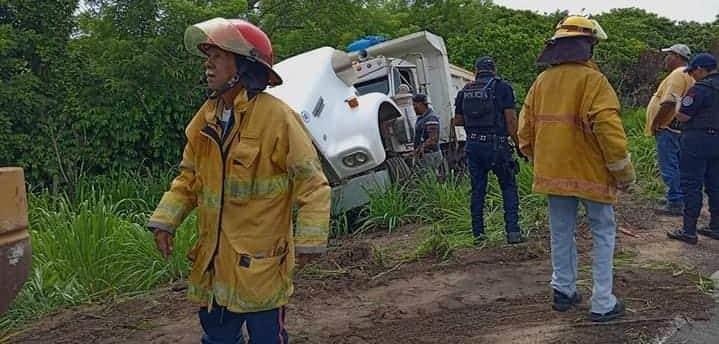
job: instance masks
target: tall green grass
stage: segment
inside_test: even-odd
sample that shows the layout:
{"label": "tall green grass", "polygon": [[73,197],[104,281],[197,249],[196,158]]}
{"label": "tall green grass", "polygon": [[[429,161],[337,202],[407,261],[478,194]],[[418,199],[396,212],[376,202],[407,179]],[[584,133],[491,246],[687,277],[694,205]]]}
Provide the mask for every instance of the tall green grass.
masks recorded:
{"label": "tall green grass", "polygon": [[195,240],[194,215],[179,230],[175,238],[175,251],[169,259],[162,258],[156,249],[152,234],[145,229],[146,221],[154,206],[169,182],[169,175],[153,176],[138,176],[127,173],[120,174],[84,181],[77,187],[75,197],[64,195],[53,195],[44,190],[29,196],[29,211],[33,258],[31,276],[16,299],[9,312],[0,319],[0,340],[4,336],[3,331],[9,331],[21,324],[63,307],[107,300],[117,297],[141,293],[173,280],[183,278],[188,270],[188,263],[184,255]]}
{"label": "tall green grass", "polygon": [[384,188],[372,188],[367,190],[369,197],[369,202],[362,213],[362,224],[359,230],[363,231],[369,228],[386,228],[389,232],[402,225],[414,222],[420,218],[416,211],[417,207],[416,201],[411,186],[399,183],[393,183]]}
{"label": "tall green grass", "polygon": [[[417,250],[417,254],[421,256],[430,254],[445,258],[458,248],[472,246],[470,202],[471,185],[468,177],[450,176],[446,181],[440,182],[432,176],[425,176],[409,185],[395,185],[385,190],[372,190],[363,229],[372,228],[393,230],[396,226],[406,223],[419,221],[428,225],[422,234],[423,239]],[[638,177],[638,190],[641,196],[647,198],[657,198],[664,191],[657,168],[654,139],[643,135],[645,109],[633,109],[624,113],[622,118],[629,141],[629,147]],[[546,228],[547,214],[546,196],[531,193],[532,179],[532,167],[522,161],[520,171],[517,177],[520,199],[520,225],[524,233],[531,237],[533,232]],[[495,178],[491,173],[485,204],[485,230],[488,245],[496,244],[503,241],[505,237],[501,191]]]}
{"label": "tall green grass", "polygon": [[[471,190],[471,184],[468,176],[458,177],[451,177],[443,183],[435,182],[433,176],[427,176],[421,180],[418,186],[419,202],[422,206],[419,210],[423,217],[424,222],[433,225],[424,233],[424,238],[417,251],[420,256],[430,254],[445,258],[458,248],[474,246],[474,238],[471,231],[472,225],[470,206]],[[544,225],[544,198],[531,192],[531,172],[528,166],[523,164],[517,177],[520,199],[520,226],[525,235],[529,235]],[[503,202],[501,191],[496,178],[492,176],[488,185],[484,211],[485,235],[489,244],[495,244],[505,240],[505,232]]]}
{"label": "tall green grass", "polygon": [[623,115],[623,121],[629,142],[629,148],[637,175],[637,182],[639,191],[644,198],[655,199],[662,197],[665,187],[661,179],[657,163],[655,138],[644,136],[645,108],[627,110]]}
{"label": "tall green grass", "polygon": [[[384,190],[370,190],[370,202],[366,208],[364,230],[371,228],[390,231],[402,224],[420,222],[431,226],[424,229],[422,240],[416,251],[419,256],[432,255],[446,257],[456,249],[474,245],[470,207],[471,185],[468,177],[451,175],[441,182],[434,175],[423,175],[407,184],[395,184]],[[517,177],[520,191],[520,226],[527,235],[542,227],[544,222],[543,207],[545,203],[543,197],[531,193],[531,170],[524,164]],[[504,240],[503,204],[500,189],[495,178],[491,176],[485,203],[485,233],[490,243],[495,243]]]}

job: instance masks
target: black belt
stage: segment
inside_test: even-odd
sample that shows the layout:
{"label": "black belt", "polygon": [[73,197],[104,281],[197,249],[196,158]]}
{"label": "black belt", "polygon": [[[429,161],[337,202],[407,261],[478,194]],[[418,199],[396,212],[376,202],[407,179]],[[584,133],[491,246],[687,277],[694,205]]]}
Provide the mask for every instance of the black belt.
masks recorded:
{"label": "black belt", "polygon": [[668,128],[678,131],[681,131],[682,129],[682,123],[680,122],[675,118],[669,123]]}
{"label": "black belt", "polygon": [[719,129],[711,128],[687,128],[682,131],[687,132],[704,132],[708,134],[713,135],[719,134]]}
{"label": "black belt", "polygon": [[500,143],[504,143],[509,141],[507,136],[502,136],[494,134],[467,133],[468,137],[466,138],[469,140],[483,142],[491,142],[496,141]]}

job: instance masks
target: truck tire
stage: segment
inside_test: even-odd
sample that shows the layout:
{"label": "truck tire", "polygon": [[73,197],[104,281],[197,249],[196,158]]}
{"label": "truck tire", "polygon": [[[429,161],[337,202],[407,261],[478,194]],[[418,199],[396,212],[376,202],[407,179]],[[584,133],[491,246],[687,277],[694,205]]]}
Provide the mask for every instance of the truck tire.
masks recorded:
{"label": "truck tire", "polygon": [[393,157],[386,160],[386,164],[389,172],[391,181],[394,183],[402,183],[408,181],[410,176],[412,175],[412,172],[405,160],[401,157]]}

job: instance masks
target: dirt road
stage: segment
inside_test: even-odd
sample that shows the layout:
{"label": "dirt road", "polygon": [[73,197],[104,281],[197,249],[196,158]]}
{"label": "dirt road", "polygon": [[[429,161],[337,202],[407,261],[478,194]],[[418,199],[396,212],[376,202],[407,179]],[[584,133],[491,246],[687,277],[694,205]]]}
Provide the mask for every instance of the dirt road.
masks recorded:
{"label": "dirt road", "polygon": [[[591,279],[589,264],[591,238],[586,225],[581,225],[578,235],[581,257],[580,289],[586,299],[579,310],[561,314],[550,310],[550,266],[547,237],[534,237],[524,245],[461,250],[449,261],[441,262],[433,258],[403,263],[402,257],[409,256],[416,245],[418,226],[409,226],[390,235],[380,233],[342,241],[334,246],[328,259],[298,275],[295,298],[288,311],[288,327],[293,343],[652,343],[671,336],[688,320],[700,323],[716,315],[713,298],[699,289],[699,273],[709,274],[719,269],[719,241],[701,240],[697,248],[665,239],[664,231],[679,225],[679,219],[657,216],[647,207],[625,200],[618,210],[618,221],[624,233],[618,234],[615,291],[627,304],[628,314],[622,320],[607,324],[595,324],[587,321]],[[151,295],[110,304],[64,311],[29,327],[10,341],[19,343],[198,343],[201,331],[195,314],[196,308],[184,300],[184,286],[180,283]]]}

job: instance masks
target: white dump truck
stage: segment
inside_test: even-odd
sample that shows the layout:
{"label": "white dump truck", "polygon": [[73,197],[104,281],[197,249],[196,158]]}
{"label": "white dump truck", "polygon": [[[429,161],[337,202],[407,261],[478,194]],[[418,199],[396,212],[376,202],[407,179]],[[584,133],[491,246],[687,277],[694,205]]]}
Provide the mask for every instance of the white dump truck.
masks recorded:
{"label": "white dump truck", "polygon": [[454,101],[456,94],[465,84],[473,79],[473,73],[449,63],[443,38],[428,32],[419,32],[370,46],[361,51],[349,53],[329,47],[322,47],[287,59],[274,66],[284,81],[283,85],[269,89],[270,93],[285,101],[300,115],[321,157],[325,172],[332,186],[335,211],[345,211],[365,204],[368,200],[367,189],[386,186],[388,182],[408,177],[411,173],[411,153],[413,149],[415,115],[410,97],[415,93],[423,93],[427,95],[434,110],[440,118],[440,143],[446,160],[450,166],[463,162],[463,143],[466,135],[461,127],[451,127],[451,120],[454,115]]}

